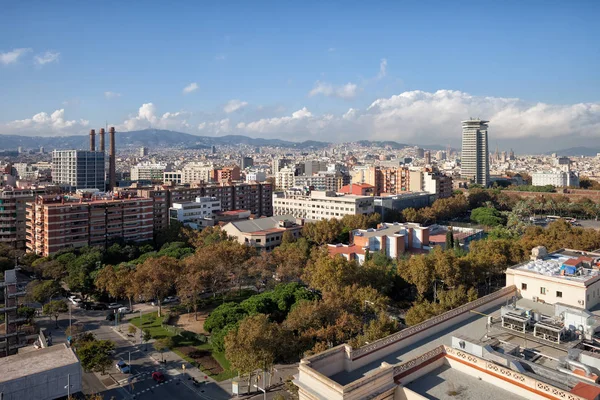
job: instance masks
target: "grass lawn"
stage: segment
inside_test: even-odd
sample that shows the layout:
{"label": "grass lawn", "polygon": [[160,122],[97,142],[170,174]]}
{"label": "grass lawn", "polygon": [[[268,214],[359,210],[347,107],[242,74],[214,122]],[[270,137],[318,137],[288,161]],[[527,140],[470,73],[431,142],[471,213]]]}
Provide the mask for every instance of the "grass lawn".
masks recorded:
{"label": "grass lawn", "polygon": [[[157,318],[157,312],[143,314],[141,328],[145,331],[149,331],[154,339],[158,339],[166,337],[172,337],[177,346],[192,346],[202,350],[206,350],[210,351],[212,356],[223,368],[224,372],[212,375],[203,369],[201,365],[198,367],[217,381],[223,381],[237,376],[237,372],[231,370],[231,365],[226,359],[224,353],[220,353],[212,351],[212,347],[210,343],[200,343],[196,340],[192,339],[185,339],[170,332],[161,326],[161,318]],[[133,325],[140,328],[140,317],[135,317],[128,321]],[[172,351],[189,362],[193,361],[185,356],[176,348]]]}

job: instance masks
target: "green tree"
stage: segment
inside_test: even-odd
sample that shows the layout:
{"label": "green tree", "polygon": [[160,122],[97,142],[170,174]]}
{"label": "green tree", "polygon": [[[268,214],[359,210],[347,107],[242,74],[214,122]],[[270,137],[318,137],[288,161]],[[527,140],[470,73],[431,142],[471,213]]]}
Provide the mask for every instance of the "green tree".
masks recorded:
{"label": "green tree", "polygon": [[115,345],[113,342],[106,340],[99,340],[93,339],[84,341],[78,340],[76,346],[76,353],[85,372],[98,372],[105,375],[107,369],[112,365],[113,361],[111,353],[115,349]]}
{"label": "green tree", "polygon": [[504,224],[504,219],[499,212],[499,211],[494,208],[484,207],[479,207],[471,211],[471,220],[476,223],[487,226],[496,226]]}
{"label": "green tree", "polygon": [[144,330],[142,334],[142,341],[145,342],[145,350],[147,350],[147,344],[152,338],[152,336],[149,330]]}
{"label": "green tree", "polygon": [[451,227],[449,227],[446,233],[445,245],[445,249],[452,249],[454,246],[454,237],[453,232]]}
{"label": "green tree", "polygon": [[27,322],[30,323],[32,322],[36,311],[35,308],[23,305],[20,305],[17,310],[17,314],[19,317],[26,318]]}
{"label": "green tree", "polygon": [[339,256],[333,257],[328,256],[326,249],[317,249],[313,254],[304,271],[302,279],[306,282],[313,288],[323,291],[332,290],[339,287],[349,285],[357,281],[359,274],[359,268],[356,262],[347,260],[343,257]]}
{"label": "green tree", "polygon": [[36,280],[29,282],[26,289],[27,297],[30,301],[35,302],[42,304],[46,303],[54,296],[61,294],[63,290],[62,289],[59,283],[53,280]]}
{"label": "green tree", "polygon": [[58,325],[57,320],[61,313],[65,313],[68,311],[68,307],[66,303],[62,300],[53,300],[43,306],[43,313],[46,315],[51,316],[55,318],[55,324],[58,329]]}
{"label": "green tree", "polygon": [[225,338],[225,353],[233,368],[238,371],[242,376],[248,374],[248,387],[249,389],[252,373],[257,369],[267,370],[271,368],[276,358],[281,340],[281,331],[278,325],[269,321],[268,317],[262,313],[248,317],[239,323],[239,327],[235,330],[230,331]]}
{"label": "green tree", "polygon": [[158,316],[162,316],[162,301],[174,287],[179,271],[179,261],[170,257],[163,256],[156,258],[148,258],[145,262],[138,266],[132,279],[133,291],[136,295],[141,296],[146,299],[155,299],[158,305]]}

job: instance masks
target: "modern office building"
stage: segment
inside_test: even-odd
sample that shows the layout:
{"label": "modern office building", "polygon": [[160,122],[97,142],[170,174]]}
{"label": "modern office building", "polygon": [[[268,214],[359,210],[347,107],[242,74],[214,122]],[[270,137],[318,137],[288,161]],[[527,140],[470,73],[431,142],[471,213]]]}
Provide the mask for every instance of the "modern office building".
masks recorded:
{"label": "modern office building", "polygon": [[273,200],[273,209],[274,215],[291,215],[295,217],[312,221],[334,218],[341,218],[345,215],[369,214],[374,212],[373,196],[361,196],[338,194],[334,192],[316,191],[309,191],[298,189],[290,189],[290,190],[275,193]]}
{"label": "modern office building", "polygon": [[290,232],[294,238],[299,238],[302,230],[302,221],[298,220],[290,215],[283,215],[279,216],[262,218],[243,221],[231,222],[221,228],[230,236],[234,237],[239,243],[256,248],[259,251],[271,251],[281,243],[285,232]]}
{"label": "modern office building", "polygon": [[4,243],[19,249],[24,249],[26,242],[26,203],[34,200],[35,196],[59,192],[59,188],[54,186],[49,187],[19,188],[5,187],[0,190],[0,243]]}
{"label": "modern office building", "polygon": [[175,220],[185,225],[196,229],[207,226],[212,226],[214,225],[213,221],[216,214],[221,211],[221,205],[219,200],[214,197],[197,197],[193,202],[177,202],[169,209],[170,219],[171,221]]}
{"label": "modern office building", "polygon": [[107,247],[117,240],[136,242],[145,242],[153,239],[153,203],[151,199],[126,196],[116,196],[97,193],[87,194],[76,195],[37,196],[34,201],[27,203],[27,221],[26,229],[27,251],[32,252],[45,257],[67,248],[75,248],[87,246],[98,246]]}
{"label": "modern office building", "polygon": [[461,167],[461,176],[470,180],[477,184],[487,186],[489,181],[489,166],[488,143],[488,121],[478,119],[462,120],[462,144]]}
{"label": "modern office building", "polygon": [[139,157],[144,157],[148,155],[148,148],[146,147],[141,147],[139,150]]}
{"label": "modern office building", "polygon": [[81,189],[97,189],[103,191],[106,185],[105,174],[105,152],[78,150],[54,150],[52,153],[52,182],[70,191]]}
{"label": "modern office building", "polygon": [[240,162],[240,169],[243,170],[253,167],[254,163],[254,161],[252,157],[242,156]]}
{"label": "modern office building", "polygon": [[161,163],[143,162],[131,167],[130,173],[132,181],[162,181],[164,177],[164,173],[167,168],[167,164]]}

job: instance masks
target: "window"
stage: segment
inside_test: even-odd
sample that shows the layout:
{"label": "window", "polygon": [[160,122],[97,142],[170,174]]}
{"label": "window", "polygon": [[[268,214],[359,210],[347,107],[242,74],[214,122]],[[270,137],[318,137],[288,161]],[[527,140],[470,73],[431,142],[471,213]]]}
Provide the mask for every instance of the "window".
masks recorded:
{"label": "window", "polygon": [[558,298],[562,298],[562,293],[561,291],[557,291],[556,293],[556,297]]}
{"label": "window", "polygon": [[521,286],[521,290],[525,290],[526,292],[527,288],[527,284],[526,283],[522,283]]}
{"label": "window", "polygon": [[540,294],[545,295],[546,293],[546,288],[542,287],[540,287]]}

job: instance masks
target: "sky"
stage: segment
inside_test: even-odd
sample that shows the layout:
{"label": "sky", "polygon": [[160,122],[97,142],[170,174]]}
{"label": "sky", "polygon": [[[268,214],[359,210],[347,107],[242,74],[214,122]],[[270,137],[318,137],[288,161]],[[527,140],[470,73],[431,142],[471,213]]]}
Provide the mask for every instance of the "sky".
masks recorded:
{"label": "sky", "polygon": [[80,134],[112,124],[120,131],[159,128],[209,136],[233,134],[301,141],[309,139],[342,142],[365,139],[425,144],[460,145],[461,120],[476,116],[490,121],[489,146],[546,148],[588,144],[600,135],[600,1],[554,1],[350,1],[176,1],[125,2],[121,1],[7,1],[2,2],[0,17],[0,133],[47,136]]}

